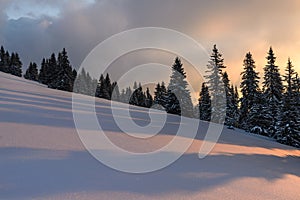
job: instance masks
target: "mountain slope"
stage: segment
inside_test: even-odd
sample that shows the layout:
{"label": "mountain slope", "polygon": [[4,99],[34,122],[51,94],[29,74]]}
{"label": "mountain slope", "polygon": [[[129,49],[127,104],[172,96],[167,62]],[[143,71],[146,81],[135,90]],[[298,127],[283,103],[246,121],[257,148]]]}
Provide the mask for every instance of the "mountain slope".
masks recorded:
{"label": "mountain slope", "polygon": [[[299,187],[300,183],[300,151],[274,142],[267,139],[247,134],[241,131],[224,129],[218,143],[210,154],[205,159],[198,159],[198,153],[207,127],[207,123],[201,122],[197,138],[185,154],[173,164],[159,171],[140,175],[123,173],[110,169],[92,157],[84,147],[79,138],[75,128],[72,113],[72,94],[49,89],[42,85],[16,77],[0,73],[0,199],[207,199],[273,199],[300,199]],[[121,147],[130,151],[141,152],[147,152],[152,151],[165,145],[171,140],[179,118],[175,116],[170,116],[164,133],[143,142],[128,138],[114,123],[109,108],[110,102],[97,98],[96,108],[98,117],[105,122],[104,126],[110,139]],[[131,107],[132,115],[140,125],[147,124],[148,116],[146,109]],[[93,98],[85,97],[90,102]],[[118,104],[121,109],[124,105]]]}

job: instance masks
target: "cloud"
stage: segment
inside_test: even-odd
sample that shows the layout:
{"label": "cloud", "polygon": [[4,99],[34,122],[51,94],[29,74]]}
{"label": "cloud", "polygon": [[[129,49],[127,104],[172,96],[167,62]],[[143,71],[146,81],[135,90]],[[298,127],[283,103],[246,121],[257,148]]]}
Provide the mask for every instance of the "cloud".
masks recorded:
{"label": "cloud", "polygon": [[296,66],[300,66],[300,61],[297,56],[300,51],[299,25],[300,13],[300,2],[296,0],[267,0],[263,1],[257,0],[248,1],[244,0],[233,0],[229,1],[217,0],[150,0],[111,0],[79,1],[67,0],[61,1],[31,0],[25,1],[29,5],[35,5],[39,7],[47,7],[58,10],[58,14],[53,16],[45,11],[39,14],[31,13],[31,18],[8,19],[5,11],[21,1],[13,0],[5,0],[0,2],[0,43],[5,45],[8,49],[18,51],[21,55],[25,65],[31,60],[39,63],[42,58],[60,50],[65,46],[68,50],[73,65],[78,67],[89,52],[100,42],[114,34],[132,28],[150,26],[156,26],[174,29],[190,35],[203,45],[210,52],[212,44],[217,44],[224,56],[230,76],[237,85],[245,52],[252,51],[260,71],[263,67],[269,46],[273,46],[280,65],[284,68],[288,55],[292,58]]}

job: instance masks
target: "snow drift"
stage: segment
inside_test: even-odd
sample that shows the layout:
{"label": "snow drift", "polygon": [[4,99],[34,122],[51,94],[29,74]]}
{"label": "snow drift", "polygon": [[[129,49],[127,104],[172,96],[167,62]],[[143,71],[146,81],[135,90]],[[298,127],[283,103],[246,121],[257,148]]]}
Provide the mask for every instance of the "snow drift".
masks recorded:
{"label": "snow drift", "polygon": [[[268,199],[272,200],[291,199],[300,200],[299,186],[300,182],[300,151],[294,148],[282,145],[263,137],[259,137],[237,130],[224,129],[218,143],[210,154],[205,159],[199,159],[198,154],[208,123],[201,122],[197,137],[184,155],[170,166],[155,172],[144,174],[129,174],[110,169],[92,157],[84,147],[80,140],[76,131],[72,115],[72,97],[71,93],[48,89],[43,85],[1,73],[0,74],[0,199],[163,199],[245,199]],[[175,136],[172,134],[178,125],[179,120],[178,116],[168,116],[168,121],[162,133],[148,140],[132,139],[127,136],[114,124],[109,110],[110,102],[100,99],[96,99],[96,110],[99,118],[104,122],[108,137],[117,145],[130,151],[141,152],[149,152],[166,144]],[[147,109],[132,107],[130,111],[138,124],[147,124],[148,116]],[[190,138],[182,138],[183,141]]]}

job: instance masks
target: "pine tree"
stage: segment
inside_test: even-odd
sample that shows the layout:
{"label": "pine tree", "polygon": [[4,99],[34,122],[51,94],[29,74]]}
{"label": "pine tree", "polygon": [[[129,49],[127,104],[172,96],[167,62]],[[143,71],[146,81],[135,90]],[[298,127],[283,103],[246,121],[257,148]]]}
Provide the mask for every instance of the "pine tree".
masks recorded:
{"label": "pine tree", "polygon": [[300,147],[300,124],[298,120],[300,115],[297,111],[297,91],[295,90],[297,86],[294,85],[296,76],[296,73],[290,59],[288,59],[288,61],[286,69],[286,73],[284,77],[286,84],[284,87],[285,88],[285,92],[283,96],[283,104],[280,113],[280,122],[278,130],[277,128],[277,134],[276,134],[278,142],[293,146]]}
{"label": "pine tree", "polygon": [[73,70],[70,64],[67,53],[65,48],[63,48],[62,53],[61,51],[58,55],[57,63],[56,68],[54,64],[54,63],[51,62],[52,60],[51,58],[50,60],[50,68],[55,68],[54,71],[55,75],[48,85],[50,88],[62,90],[67,91],[73,91],[73,87],[75,78],[73,72]]}
{"label": "pine tree", "polygon": [[265,74],[264,75],[263,89],[265,102],[264,111],[266,115],[265,118],[269,119],[268,127],[264,127],[269,129],[268,130],[268,135],[271,137],[276,137],[276,130],[278,127],[279,120],[278,118],[280,111],[280,106],[282,103],[282,98],[283,88],[282,81],[280,75],[278,66],[275,65],[276,58],[273,51],[271,47],[268,53],[268,54],[267,58],[268,62],[264,69]]}
{"label": "pine tree", "polygon": [[47,72],[48,62],[44,57],[41,64],[41,66],[39,74],[39,79],[38,81],[43,84],[48,85],[48,78],[49,80]]}
{"label": "pine tree", "polygon": [[58,65],[55,53],[52,53],[49,59],[47,59],[43,58],[41,65],[39,76],[39,82],[46,85],[51,88],[51,87],[54,88],[57,81],[57,76],[60,70],[58,67]]}
{"label": "pine tree", "polygon": [[173,93],[171,89],[170,91],[168,88],[166,98],[166,102],[165,107],[167,112],[171,114],[182,115],[181,110],[180,103],[178,99],[174,93]]}
{"label": "pine tree", "polygon": [[107,72],[105,79],[103,74],[102,73],[99,79],[99,81],[96,88],[96,92],[95,96],[101,98],[108,99],[106,100],[111,100],[113,96],[114,99],[112,100],[119,101],[120,99],[120,95],[119,88],[117,82],[115,82],[111,83],[111,80],[109,75]]}
{"label": "pine tree", "polygon": [[117,83],[118,82],[113,82],[112,85],[112,94],[111,99],[114,101],[120,101],[120,94],[119,87]]}
{"label": "pine tree", "polygon": [[[12,53],[10,60],[8,73],[9,73],[16,76],[21,77],[22,77],[22,62],[20,60],[18,53]],[[9,57],[9,55],[8,53],[6,57]]]}
{"label": "pine tree", "polygon": [[103,93],[104,97],[102,97],[108,100],[111,100],[112,92],[113,91],[111,82],[109,74],[107,73],[105,78],[104,85],[105,90],[104,88],[104,95]]}
{"label": "pine tree", "polygon": [[153,98],[151,94],[150,95],[150,91],[148,87],[147,86],[145,97],[146,95],[145,102],[145,107],[150,108],[153,104]]}
{"label": "pine tree", "polygon": [[105,86],[105,80],[103,74],[101,74],[99,80],[97,87],[95,96],[99,98],[104,98],[105,96],[104,94],[106,89]]}
{"label": "pine tree", "polygon": [[3,58],[4,58],[5,51],[3,46],[1,46],[0,51],[0,71],[4,72],[4,62]]}
{"label": "pine tree", "polygon": [[129,100],[129,104],[137,106],[140,106],[145,107],[145,101],[146,97],[144,93],[143,94],[143,90],[140,82],[138,87],[136,81],[134,84],[134,88],[136,88],[132,94]]}
{"label": "pine tree", "polygon": [[[90,76],[88,72],[87,73],[83,67],[81,71],[78,75],[76,73],[76,80],[74,84],[74,87],[73,92],[87,95],[91,96],[95,96],[96,90],[96,89],[98,82],[96,79],[94,79]],[[74,75],[75,77],[75,74]]]}
{"label": "pine tree", "polygon": [[5,73],[9,73],[9,69],[10,57],[9,53],[6,51],[5,50],[3,46],[1,46],[0,53],[0,71],[1,71]]}
{"label": "pine tree", "polygon": [[260,91],[258,91],[257,96],[257,97],[253,103],[253,104],[250,109],[249,112],[247,119],[248,123],[249,131],[252,133],[269,136],[267,134],[267,127],[269,126],[270,120],[270,116],[267,109],[265,109],[265,105],[264,94]]}
{"label": "pine tree", "polygon": [[120,97],[120,102],[126,103],[125,99],[126,97],[125,98],[126,94],[126,90],[124,88],[121,90]]}
{"label": "pine tree", "polygon": [[172,68],[172,75],[171,75],[167,93],[166,98],[166,105],[165,103],[166,111],[169,113],[180,115],[188,117],[193,117],[193,104],[192,104],[190,92],[187,87],[188,84],[186,80],[186,74],[184,71],[183,65],[181,61],[177,56],[176,58]]}
{"label": "pine tree", "polygon": [[34,63],[30,62],[30,64],[24,76],[24,78],[29,80],[38,81],[38,71],[36,63]]}
{"label": "pine tree", "polygon": [[129,103],[130,97],[131,99],[132,91],[130,87],[127,87],[125,91],[125,89],[123,89],[121,94],[120,101],[124,103]]}
{"label": "pine tree", "polygon": [[157,83],[154,93],[154,103],[156,104],[160,104],[161,94],[161,88],[160,83]]}
{"label": "pine tree", "polygon": [[211,98],[209,92],[209,90],[205,83],[203,83],[202,86],[200,94],[199,103],[199,116],[200,120],[209,121],[211,120]]}
{"label": "pine tree", "polygon": [[74,89],[72,90],[76,93],[85,94],[87,94],[87,85],[86,72],[84,68],[82,68],[82,69],[78,75],[76,80],[74,84]]}
{"label": "pine tree", "polygon": [[233,113],[232,111],[233,115],[233,126],[239,128],[240,128],[239,121],[238,122],[240,114],[239,105],[239,95],[238,90],[236,85],[235,88],[232,84],[231,90],[233,95],[232,96],[232,97]]}
{"label": "pine tree", "polygon": [[241,74],[241,78],[242,80],[240,86],[242,94],[242,98],[240,100],[241,104],[239,122],[242,128],[248,131],[252,128],[254,128],[249,123],[250,118],[249,114],[252,109],[252,115],[253,117],[254,113],[254,109],[251,108],[258,103],[259,93],[259,78],[258,74],[255,70],[256,66],[255,67],[255,62],[253,58],[251,52],[247,53],[245,57],[243,67],[244,65],[244,70]]}
{"label": "pine tree", "polygon": [[57,75],[59,71],[57,66],[57,62],[56,57],[54,53],[52,53],[49,59],[45,59],[45,57],[42,61],[39,76],[39,82],[43,84],[48,85],[48,87],[52,87],[50,86],[51,82],[52,84],[56,82]]}
{"label": "pine tree", "polygon": [[163,110],[165,109],[166,103],[167,90],[165,86],[165,83],[164,82],[160,83],[162,84],[158,83],[155,89],[153,102],[154,106],[154,108],[158,109]]}
{"label": "pine tree", "polygon": [[235,111],[234,102],[234,97],[235,93],[233,87],[230,86],[230,81],[227,72],[225,72],[222,74],[222,78],[224,86],[226,97],[226,108],[225,125],[227,125],[229,127],[233,127],[236,122],[235,119]]}
{"label": "pine tree", "polygon": [[207,82],[211,97],[212,107],[212,118],[211,120],[216,123],[223,123],[223,116],[225,115],[226,111],[226,101],[223,100],[227,98],[226,97],[224,86],[222,79],[222,71],[225,67],[223,61],[224,63],[224,59],[222,58],[222,54],[220,54],[218,49],[217,49],[216,45],[214,45],[209,63],[207,66],[208,67],[208,71],[207,72],[209,73],[206,77],[208,81]]}

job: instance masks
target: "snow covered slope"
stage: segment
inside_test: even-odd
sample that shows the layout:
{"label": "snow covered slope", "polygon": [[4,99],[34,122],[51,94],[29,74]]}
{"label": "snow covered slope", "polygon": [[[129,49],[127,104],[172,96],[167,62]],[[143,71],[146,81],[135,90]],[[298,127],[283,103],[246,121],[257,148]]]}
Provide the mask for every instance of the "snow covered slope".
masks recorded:
{"label": "snow covered slope", "polygon": [[[92,157],[83,146],[76,132],[72,115],[72,97],[70,93],[49,89],[37,83],[0,73],[0,199],[122,199],[205,199],[240,200],[267,199],[274,200],[289,199],[300,200],[300,151],[262,138],[247,134],[237,130],[224,130],[218,143],[208,157],[199,160],[197,154],[202,143],[203,135],[207,127],[206,123],[202,122],[197,138],[187,152],[178,160],[170,166],[158,171],[142,175],[122,173],[108,168]],[[149,141],[128,140],[118,128],[113,125],[109,109],[109,101],[97,99],[97,111],[102,120],[107,121],[106,126],[110,139],[124,148],[142,152],[150,151],[167,143],[173,136],[168,133],[156,136]],[[147,121],[147,113],[145,109],[133,107],[132,112],[139,122]],[[172,130],[172,123],[169,123],[166,130]],[[177,116],[170,116],[170,120],[177,120]]]}

